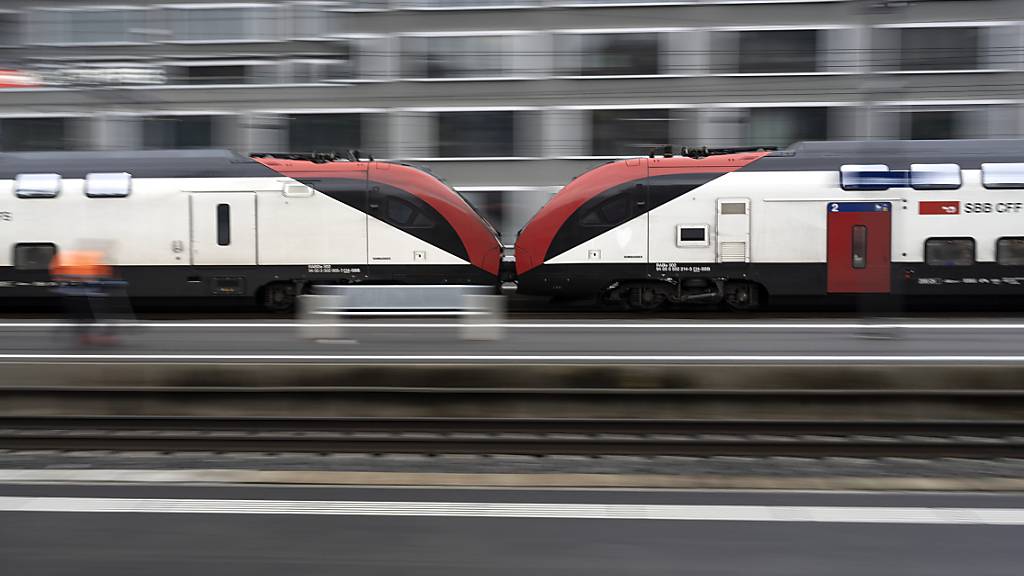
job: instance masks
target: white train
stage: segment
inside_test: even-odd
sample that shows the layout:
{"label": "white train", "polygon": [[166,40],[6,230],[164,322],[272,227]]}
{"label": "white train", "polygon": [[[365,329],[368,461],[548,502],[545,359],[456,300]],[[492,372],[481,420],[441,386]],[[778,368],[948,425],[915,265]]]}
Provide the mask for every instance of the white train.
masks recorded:
{"label": "white train", "polygon": [[919,295],[1024,295],[1024,141],[979,141],[804,142],[782,151],[726,150],[691,153],[684,156],[638,158],[612,162],[581,175],[554,196],[521,231],[516,243],[516,269],[520,292],[572,297],[597,296],[639,309],[652,309],[666,302],[725,302],[736,308],[754,308],[766,294],[785,296],[876,293]]}
{"label": "white train", "polygon": [[309,283],[497,284],[502,247],[493,228],[457,193],[427,172],[404,164],[290,155],[256,155],[249,159],[223,150],[186,151],[18,153],[0,155],[0,247],[0,296],[9,297],[46,295],[54,285],[47,270],[51,259],[58,250],[99,247],[135,297],[255,296],[269,309],[286,309]]}

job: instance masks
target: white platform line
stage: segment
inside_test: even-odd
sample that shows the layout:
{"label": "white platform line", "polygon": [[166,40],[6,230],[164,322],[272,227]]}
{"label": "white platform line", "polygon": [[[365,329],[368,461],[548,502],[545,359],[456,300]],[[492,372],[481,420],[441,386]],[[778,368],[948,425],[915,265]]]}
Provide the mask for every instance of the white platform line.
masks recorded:
{"label": "white platform line", "polygon": [[1010,508],[844,507],[820,506],[743,506],[526,503],[345,501],[184,499],[87,498],[69,497],[0,497],[0,512],[117,513],[178,514],[238,514],[430,517],[502,518],[701,521],[852,523],[1024,526],[1024,509]]}
{"label": "white platform line", "polygon": [[[659,323],[621,323],[609,321],[597,323],[515,323],[473,323],[472,326],[514,329],[567,329],[580,330],[609,329],[620,330],[677,329],[700,330],[827,330],[872,329],[943,330],[1024,330],[1024,323],[901,323],[897,322],[821,323]],[[99,327],[163,329],[176,329],[197,328],[201,329],[262,328],[293,329],[308,325],[300,322],[169,322],[156,322],[96,323],[92,325]],[[466,325],[461,322],[405,322],[399,323],[367,322],[312,323],[318,327],[384,328],[457,328]],[[70,328],[78,325],[72,322],[0,322],[0,330],[27,328]]]}
{"label": "white platform line", "polygon": [[143,361],[194,362],[227,361],[256,362],[293,361],[316,362],[364,362],[368,361],[421,362],[572,362],[599,363],[654,362],[675,363],[773,363],[929,363],[1024,363],[1024,356],[1015,355],[823,355],[575,355],[510,354],[476,355],[427,355],[361,354],[357,355],[249,354],[102,354],[96,353],[34,354],[0,353],[0,361],[27,361],[50,360],[83,361]]}

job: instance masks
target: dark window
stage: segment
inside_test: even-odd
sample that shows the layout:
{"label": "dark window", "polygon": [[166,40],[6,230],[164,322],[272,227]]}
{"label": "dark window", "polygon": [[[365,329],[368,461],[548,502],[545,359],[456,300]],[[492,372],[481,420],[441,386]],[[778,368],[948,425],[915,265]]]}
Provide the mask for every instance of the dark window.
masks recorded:
{"label": "dark window", "polygon": [[975,260],[975,241],[971,238],[928,238],[925,244],[925,263],[934,266],[968,266],[973,264]]}
{"label": "dark window", "polygon": [[747,134],[747,143],[754,145],[773,145],[783,147],[799,141],[824,140],[828,139],[828,108],[790,108],[754,108],[750,109]]}
{"label": "dark window", "polygon": [[739,32],[738,73],[780,73],[813,72],[817,70],[818,30],[762,30]]}
{"label": "dark window", "polygon": [[906,112],[909,116],[907,137],[913,140],[937,140],[956,139],[958,132],[960,113],[955,111],[921,111],[917,112]]}
{"label": "dark window", "polygon": [[904,28],[900,30],[900,70],[966,70],[978,68],[980,39],[979,28],[961,27],[943,27],[939,28]]}
{"label": "dark window", "polygon": [[407,48],[405,52],[405,69],[408,76],[415,77],[438,78],[492,77],[501,75],[505,72],[504,61],[505,43],[509,40],[503,37],[468,36],[456,37],[407,38],[403,43]]}
{"label": "dark window", "polygon": [[1003,265],[1024,266],[1024,237],[1008,237],[1006,238],[1000,238],[997,242],[997,263]]}
{"label": "dark window", "polygon": [[852,231],[852,267],[855,269],[862,269],[867,267],[867,227],[863,225],[854,225]]}
{"label": "dark window", "polygon": [[626,221],[629,215],[630,197],[628,194],[622,193],[618,195],[602,202],[582,216],[580,220],[581,225],[586,226],[594,226],[605,227],[617,225]]}
{"label": "dark window", "polygon": [[511,111],[467,111],[465,112],[446,112],[438,113],[438,152],[441,157],[490,157],[515,156],[515,113]]}
{"label": "dark window", "polygon": [[[659,42],[657,33],[624,33],[620,34],[584,34],[579,36],[580,54],[580,67],[578,74],[586,76],[621,75],[655,75],[659,73]],[[566,74],[573,75],[577,74],[576,70],[564,70]]]}
{"label": "dark window", "polygon": [[391,196],[386,199],[385,217],[391,223],[403,228],[431,228],[434,224],[433,220],[426,214],[411,203],[396,197]]}
{"label": "dark window", "polygon": [[645,155],[654,148],[663,146],[669,143],[669,109],[609,109],[609,110],[592,110],[592,156],[628,156]]}
{"label": "dark window", "polygon": [[5,151],[27,151],[70,150],[76,148],[70,137],[69,118],[7,118],[0,121],[0,148]]}
{"label": "dark window", "polygon": [[144,118],[143,123],[143,146],[148,149],[181,148],[207,148],[213,146],[213,116],[196,115],[198,116],[163,116]]}
{"label": "dark window", "polygon": [[298,114],[288,118],[288,141],[289,151],[296,152],[329,151],[342,151],[350,149],[360,149],[361,145],[362,118],[361,114]]}
{"label": "dark window", "polygon": [[14,259],[15,269],[21,271],[39,271],[48,270],[51,262],[57,251],[56,245],[51,243],[21,243],[14,246]]}
{"label": "dark window", "polygon": [[217,242],[219,246],[228,246],[231,242],[230,219],[230,204],[217,204]]}
{"label": "dark window", "polygon": [[243,65],[211,65],[209,66],[188,66],[182,67],[180,82],[187,84],[199,85],[220,84],[245,84],[248,76],[248,67]]}
{"label": "dark window", "polygon": [[702,242],[706,241],[705,228],[703,227],[681,227],[679,230],[679,242]]}

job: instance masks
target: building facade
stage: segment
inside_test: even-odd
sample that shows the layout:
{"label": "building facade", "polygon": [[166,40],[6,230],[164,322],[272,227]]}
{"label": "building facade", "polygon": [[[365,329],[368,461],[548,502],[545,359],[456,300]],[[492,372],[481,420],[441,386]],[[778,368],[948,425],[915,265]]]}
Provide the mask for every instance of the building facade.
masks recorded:
{"label": "building facade", "polygon": [[244,152],[358,150],[376,157],[408,160],[430,167],[496,221],[508,240],[550,192],[588,168],[606,159],[643,154],[662,146],[785,145],[806,139],[1017,137],[1024,122],[1024,3],[1017,0],[694,0],[678,2],[611,0],[388,0],[252,2],[85,0],[8,0],[0,4],[0,150],[228,147]]}

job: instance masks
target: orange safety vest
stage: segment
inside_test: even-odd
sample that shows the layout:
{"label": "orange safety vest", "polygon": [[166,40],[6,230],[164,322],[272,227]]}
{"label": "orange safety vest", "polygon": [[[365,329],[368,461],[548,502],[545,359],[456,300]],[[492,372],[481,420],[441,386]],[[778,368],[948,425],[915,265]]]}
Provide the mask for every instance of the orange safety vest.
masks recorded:
{"label": "orange safety vest", "polygon": [[50,271],[54,279],[72,281],[88,281],[111,277],[111,268],[102,262],[102,253],[95,251],[69,251],[58,253],[51,262]]}

